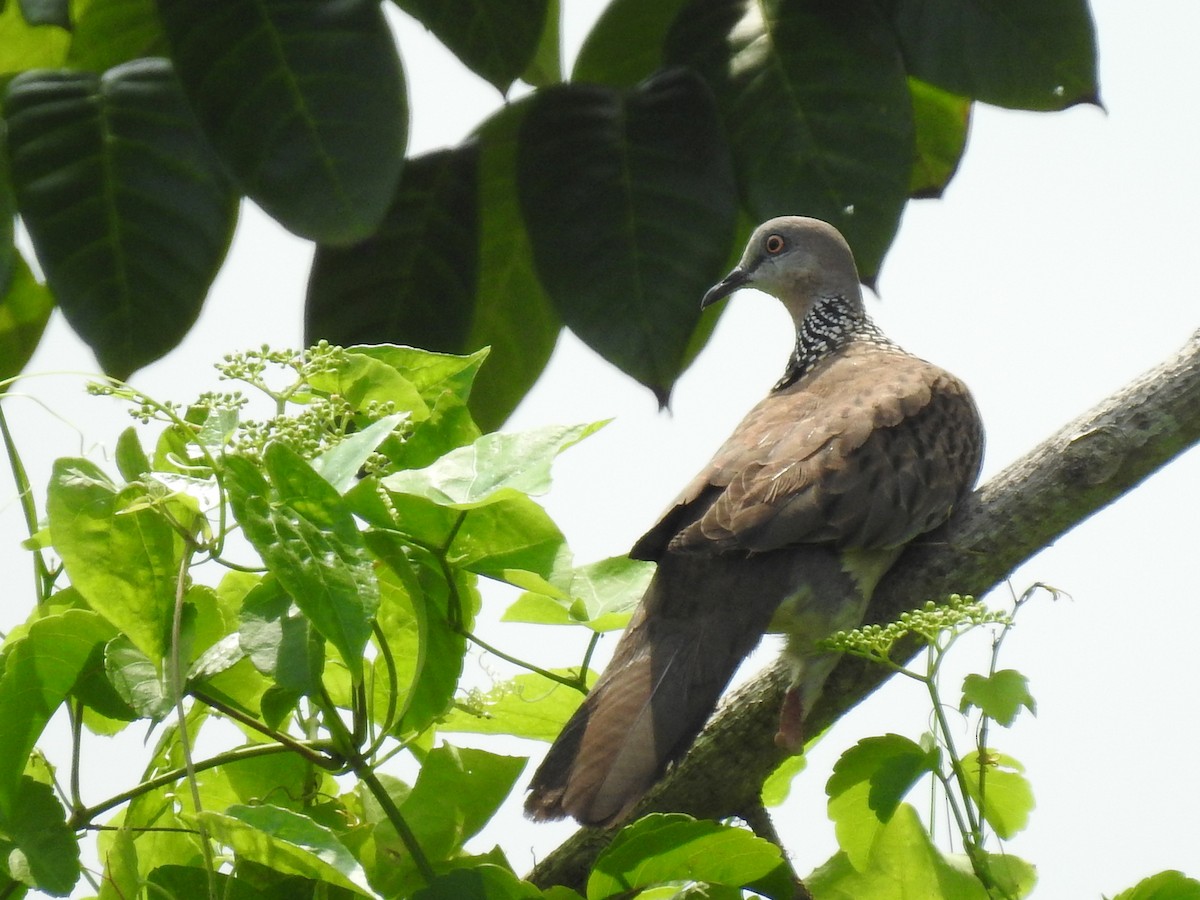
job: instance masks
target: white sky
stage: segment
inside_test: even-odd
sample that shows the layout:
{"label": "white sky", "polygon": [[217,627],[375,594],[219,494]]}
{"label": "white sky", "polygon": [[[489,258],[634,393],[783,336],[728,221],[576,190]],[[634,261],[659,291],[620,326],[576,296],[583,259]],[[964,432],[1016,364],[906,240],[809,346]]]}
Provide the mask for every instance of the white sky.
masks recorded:
{"label": "white sky", "polygon": [[[1078,107],[1061,114],[1015,113],[978,106],[963,166],[942,200],[912,203],[879,279],[883,302],[868,301],[879,323],[905,347],[958,373],[974,390],[988,428],[985,480],[1068,421],[1177,349],[1200,324],[1200,303],[1191,270],[1200,236],[1200,117],[1194,92],[1200,83],[1200,7],[1188,0],[1093,0],[1099,39],[1102,95],[1108,111]],[[1160,869],[1177,868],[1200,879],[1200,776],[1196,776],[1196,635],[1200,633],[1200,456],[1194,450],[1128,496],[1077,528],[1012,576],[1016,591],[1041,580],[1067,591],[1074,600],[1034,603],[1008,642],[1004,664],[1026,672],[1038,703],[1038,718],[1023,717],[1011,733],[996,729],[991,743],[1024,762],[1038,802],[1029,827],[1008,848],[1040,867],[1038,898],[1110,896]],[[708,348],[675,389],[672,416],[658,414],[652,397],[565,334],[549,367],[507,427],[516,428],[616,417],[615,423],[562,457],[547,505],[582,562],[625,551],[778,376],[791,345],[788,318],[774,301],[747,291],[735,298]],[[211,386],[210,363],[226,351],[259,345],[298,346],[310,245],[281,233],[253,208],[246,208],[237,240],[200,323],[177,352],[134,378],[158,396],[184,400]],[[865,735],[894,731],[916,738],[927,725],[919,691],[893,682],[848,717],[815,750],[777,822],[802,875],[834,851],[832,825],[825,820],[823,787],[838,753]],[[493,89],[469,75],[419,27],[394,14],[410,80],[413,154],[459,142],[500,101]],[[32,403],[6,404],[36,486],[45,483],[53,455],[102,454],[124,422],[109,407],[83,398],[77,379],[36,379],[19,387],[40,397],[61,419]],[[519,872],[556,845],[571,828],[526,823],[516,795],[478,847],[500,843]],[[0,609],[0,626],[25,618],[30,600],[27,562],[16,546],[20,516],[11,487],[0,488],[0,563],[16,586]],[[90,355],[57,317],[28,371],[95,369]],[[564,38],[569,59],[602,4],[566,0]],[[547,640],[564,642],[552,664],[573,664],[583,646],[565,631],[541,632],[530,648],[544,664]],[[114,757],[94,759],[84,777],[110,775]],[[987,666],[982,653],[963,664]]]}

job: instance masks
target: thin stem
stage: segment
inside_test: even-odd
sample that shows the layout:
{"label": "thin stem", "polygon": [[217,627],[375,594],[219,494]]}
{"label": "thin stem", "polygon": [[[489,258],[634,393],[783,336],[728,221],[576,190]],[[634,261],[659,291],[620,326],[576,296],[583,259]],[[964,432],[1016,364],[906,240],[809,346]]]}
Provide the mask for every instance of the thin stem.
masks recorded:
{"label": "thin stem", "polygon": [[72,743],[72,750],[69,786],[71,809],[78,809],[82,807],[80,783],[80,769],[82,734],[83,704],[76,698],[69,706]]}
{"label": "thin stem", "polygon": [[[3,411],[3,405],[0,403],[0,430],[9,462],[26,526],[27,533],[32,537],[38,530],[38,514],[28,475]],[[35,584],[35,593],[39,607],[45,603],[49,596],[53,581],[50,570],[40,548],[35,548],[33,552]]]}
{"label": "thin stem", "polygon": [[252,717],[222,702],[196,687],[191,687],[188,692],[192,697],[228,717],[276,742],[322,768],[331,771],[337,771],[343,767],[341,760],[332,760],[321,751],[332,749],[329,745],[313,741],[300,741],[283,732],[275,731]]}
{"label": "thin stem", "polygon": [[586,693],[586,689],[582,688],[583,674],[576,678],[572,678],[558,674],[522,660],[496,648],[468,631],[460,630],[460,634],[487,652],[515,665],[519,666],[548,679]]}
{"label": "thin stem", "polygon": [[[141,783],[96,805],[74,811],[67,824],[74,830],[91,827],[91,823],[96,817],[138,797],[187,777],[188,771],[186,767],[180,767],[163,773]],[[209,759],[193,762],[192,770],[197,773],[219,766],[246,759],[279,753],[292,752],[292,748],[281,744],[260,744],[225,751]]]}
{"label": "thin stem", "polygon": [[184,697],[181,652],[182,636],[182,615],[186,590],[188,568],[194,549],[190,544],[181,556],[177,577],[171,637],[170,660],[170,674],[171,690],[179,726],[178,731],[181,751],[185,762],[186,779],[190,789],[207,876],[210,900],[218,900],[219,892],[216,876],[216,865],[208,835],[200,816],[202,805],[194,764],[184,705]]}
{"label": "thin stem", "polygon": [[401,812],[384,786],[366,763],[360,759],[356,761],[354,768],[356,776],[365,784],[377,801],[412,857],[417,868],[426,883],[432,883],[436,875],[415,834],[408,825]]}

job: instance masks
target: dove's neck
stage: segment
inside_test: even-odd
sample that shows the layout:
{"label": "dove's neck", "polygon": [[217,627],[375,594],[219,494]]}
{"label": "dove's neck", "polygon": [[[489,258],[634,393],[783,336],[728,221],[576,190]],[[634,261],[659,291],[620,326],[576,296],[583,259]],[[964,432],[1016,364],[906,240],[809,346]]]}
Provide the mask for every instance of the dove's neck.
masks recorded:
{"label": "dove's neck", "polygon": [[818,297],[812,305],[797,328],[796,343],[783,376],[773,389],[778,390],[795,383],[821,361],[853,343],[865,343],[879,347],[899,349],[897,345],[886,336],[866,313],[859,298],[852,299],[842,296]]}

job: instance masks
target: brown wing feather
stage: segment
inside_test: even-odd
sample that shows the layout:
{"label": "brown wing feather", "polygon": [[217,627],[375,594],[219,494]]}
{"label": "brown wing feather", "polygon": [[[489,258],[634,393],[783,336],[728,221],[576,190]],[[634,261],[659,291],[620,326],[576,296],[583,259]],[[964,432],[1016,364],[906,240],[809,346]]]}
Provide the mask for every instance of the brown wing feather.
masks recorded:
{"label": "brown wing feather", "polygon": [[982,436],[973,402],[962,382],[938,367],[898,351],[870,348],[833,358],[790,387],[774,392],[756,406],[658,523],[633,548],[634,557],[657,559],[667,547],[684,552],[765,551],[800,543],[828,543],[844,547],[875,548],[898,546],[941,523],[976,478],[982,453]]}

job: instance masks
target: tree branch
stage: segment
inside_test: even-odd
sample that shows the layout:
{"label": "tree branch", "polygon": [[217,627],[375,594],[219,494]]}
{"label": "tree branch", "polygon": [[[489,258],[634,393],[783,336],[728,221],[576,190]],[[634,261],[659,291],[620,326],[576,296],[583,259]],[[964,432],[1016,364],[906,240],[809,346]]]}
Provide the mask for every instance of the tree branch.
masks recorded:
{"label": "tree branch", "polygon": [[[889,622],[925,601],[957,592],[981,596],[1003,581],[1009,572],[1200,441],[1200,329],[1178,353],[1080,416],[978,489],[943,527],[908,548],[880,583],[867,613],[867,622]],[[778,663],[729,697],[685,759],[642,802],[633,815],[670,809],[713,820],[742,814],[758,803],[762,782],[785,758],[773,741],[788,674]],[[806,733],[817,734],[862,700],[890,674],[883,667],[847,657],[835,669],[805,723]],[[576,833],[534,868],[528,879],[541,887],[560,883],[580,889],[595,858],[611,837],[611,832],[586,828]]]}

